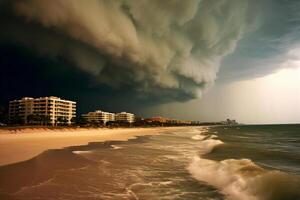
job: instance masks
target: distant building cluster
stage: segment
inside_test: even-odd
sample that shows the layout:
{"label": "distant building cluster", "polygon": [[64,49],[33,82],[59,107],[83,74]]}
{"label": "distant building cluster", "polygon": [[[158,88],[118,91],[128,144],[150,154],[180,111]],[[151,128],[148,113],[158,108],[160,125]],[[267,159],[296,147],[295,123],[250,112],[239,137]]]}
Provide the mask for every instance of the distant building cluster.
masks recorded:
{"label": "distant building cluster", "polygon": [[144,119],[146,122],[151,123],[157,123],[173,125],[181,124],[182,125],[190,125],[195,124],[195,121],[184,120],[172,119],[164,117],[158,116],[157,117],[153,117]]}
{"label": "distant building cluster", "polygon": [[201,122],[197,121],[184,120],[174,119],[158,116],[157,117],[153,117],[144,119],[145,122],[148,123],[153,124],[158,123],[162,125],[192,125],[196,126],[197,125],[201,125]]}
{"label": "distant building cluster", "polygon": [[135,121],[135,117],[134,114],[125,112],[118,113],[114,113],[106,112],[99,110],[95,110],[97,111],[86,113],[88,114],[83,114],[82,117],[91,123],[101,123],[104,125],[108,124],[106,123],[109,122],[121,122],[132,123]]}
{"label": "distant building cluster", "polygon": [[226,125],[232,126],[233,125],[238,125],[238,122],[237,121],[233,119],[234,120],[228,119],[226,121],[222,121],[221,124]]}
{"label": "distant building cluster", "polygon": [[97,111],[86,113],[88,114],[84,114],[81,116],[89,122],[93,122],[98,123],[103,122],[101,123],[105,124],[109,121],[115,121],[115,114],[113,113],[106,112],[99,110],[95,110]]}
{"label": "distant building cluster", "polygon": [[120,112],[122,113],[116,113],[115,116],[115,121],[120,122],[124,122],[133,123],[135,121],[135,117],[134,114],[125,112]]}

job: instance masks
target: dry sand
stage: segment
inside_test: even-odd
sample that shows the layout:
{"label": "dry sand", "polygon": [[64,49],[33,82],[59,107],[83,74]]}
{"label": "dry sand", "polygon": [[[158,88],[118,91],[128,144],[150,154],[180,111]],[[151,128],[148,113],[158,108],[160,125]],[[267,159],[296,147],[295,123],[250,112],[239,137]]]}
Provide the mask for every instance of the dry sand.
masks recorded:
{"label": "dry sand", "polygon": [[104,128],[92,129],[81,128],[67,129],[58,129],[36,128],[30,128],[18,130],[0,130],[0,165],[4,165],[27,160],[35,156],[48,149],[58,149],[70,146],[85,145],[91,142],[101,142],[111,140],[118,140],[125,141],[135,136],[150,135],[155,135],[173,129],[180,129],[184,127],[169,127],[167,128],[124,128],[108,129]]}

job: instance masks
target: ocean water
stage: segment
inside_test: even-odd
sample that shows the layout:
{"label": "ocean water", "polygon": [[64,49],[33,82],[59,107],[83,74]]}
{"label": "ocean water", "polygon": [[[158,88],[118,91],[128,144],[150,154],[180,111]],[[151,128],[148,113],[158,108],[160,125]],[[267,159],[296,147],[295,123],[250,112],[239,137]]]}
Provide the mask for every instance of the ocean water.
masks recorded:
{"label": "ocean water", "polygon": [[201,127],[191,127],[176,130],[156,136],[148,136],[140,137],[124,142],[91,143],[85,146],[70,147],[58,150],[49,150],[28,161],[0,167],[0,199],[53,200],[63,200],[67,199],[82,200],[89,200],[110,199],[114,200],[137,199],[154,200],[181,199],[192,200],[196,199],[211,200],[292,200],[300,199],[300,125],[279,125],[257,126],[218,127],[205,128]]}

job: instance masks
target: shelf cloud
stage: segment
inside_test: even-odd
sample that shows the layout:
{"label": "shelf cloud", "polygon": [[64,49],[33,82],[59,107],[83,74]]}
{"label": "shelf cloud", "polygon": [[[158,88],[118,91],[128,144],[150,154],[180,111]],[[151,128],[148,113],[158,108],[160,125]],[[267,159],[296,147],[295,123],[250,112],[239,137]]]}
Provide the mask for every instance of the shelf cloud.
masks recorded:
{"label": "shelf cloud", "polygon": [[106,0],[80,0],[76,1],[70,0],[30,0],[16,1],[4,1],[0,5],[6,14],[1,14],[12,20],[2,21],[6,29],[0,34],[2,40],[17,42],[37,51],[41,55],[54,59],[64,59],[74,67],[88,75],[94,88],[103,85],[113,90],[118,91],[128,87],[133,96],[138,99],[154,98],[159,102],[184,101],[199,97],[201,93],[212,85],[216,78],[220,63],[225,56],[233,52],[242,36],[252,29],[255,23],[254,10],[255,2],[247,0],[221,0],[217,1],[203,0],[116,0],[112,1]]}

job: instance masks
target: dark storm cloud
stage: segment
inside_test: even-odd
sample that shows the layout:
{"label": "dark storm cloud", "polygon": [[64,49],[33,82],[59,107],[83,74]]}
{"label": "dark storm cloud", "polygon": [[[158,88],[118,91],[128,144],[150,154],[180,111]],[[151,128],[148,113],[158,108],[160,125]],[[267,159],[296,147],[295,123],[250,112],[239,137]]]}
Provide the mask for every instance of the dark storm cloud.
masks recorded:
{"label": "dark storm cloud", "polygon": [[300,49],[300,1],[296,0],[265,0],[261,5],[262,12],[259,14],[258,23],[256,30],[244,36],[239,42],[234,54],[231,55],[224,59],[218,75],[218,82],[230,81],[229,82],[260,77],[273,73],[277,70],[288,67],[297,67],[300,59],[299,55]]}
{"label": "dark storm cloud", "polygon": [[[104,87],[108,97],[121,98],[126,97],[141,101],[154,103],[174,101],[185,101],[199,96],[201,92],[214,83],[222,59],[227,55],[233,52],[238,42],[243,36],[243,34],[253,28],[254,15],[253,10],[258,3],[248,0],[220,0],[216,1],[204,0],[170,0],[166,1],[154,0],[91,0],[87,1],[83,0],[28,0],[16,1],[2,1],[1,8],[1,24],[2,30],[0,34],[2,43],[13,42],[31,50],[39,56],[57,62],[60,68],[73,68],[83,75],[87,81],[83,81],[86,90],[98,97],[105,96],[101,94]],[[39,66],[42,68],[54,71],[48,66]],[[74,88],[69,91],[81,91]],[[65,87],[62,79],[61,87]],[[57,76],[53,72],[52,77]],[[78,87],[76,83],[73,87]]]}

